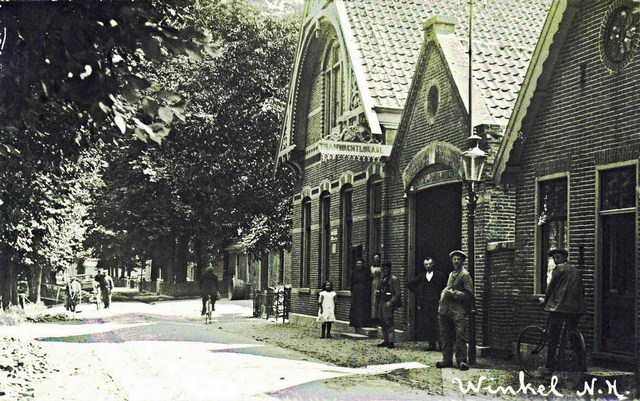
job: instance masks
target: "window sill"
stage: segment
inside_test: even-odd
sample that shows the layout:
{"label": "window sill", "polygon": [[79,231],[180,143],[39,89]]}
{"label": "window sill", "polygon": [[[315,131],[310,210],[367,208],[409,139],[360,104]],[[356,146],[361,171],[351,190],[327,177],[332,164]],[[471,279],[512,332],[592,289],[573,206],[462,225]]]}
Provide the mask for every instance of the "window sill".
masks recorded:
{"label": "window sill", "polygon": [[345,297],[351,297],[351,291],[349,290],[337,290],[336,292],[338,296]]}
{"label": "window sill", "polygon": [[293,288],[292,291],[292,293],[294,293],[309,294],[310,292],[310,288]]}

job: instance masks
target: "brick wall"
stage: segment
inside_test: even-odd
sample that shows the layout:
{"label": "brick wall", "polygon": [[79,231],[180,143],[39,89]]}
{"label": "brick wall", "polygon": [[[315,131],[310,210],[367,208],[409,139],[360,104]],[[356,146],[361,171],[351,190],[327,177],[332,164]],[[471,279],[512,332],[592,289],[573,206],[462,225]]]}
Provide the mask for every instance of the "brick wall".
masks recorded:
{"label": "brick wall", "polygon": [[367,252],[367,172],[371,163],[360,161],[340,159],[328,160],[313,164],[305,168],[304,175],[295,183],[294,194],[300,194],[305,187],[311,187],[311,236],[310,289],[299,290],[301,269],[302,213],[302,206],[300,202],[295,202],[293,209],[293,241],[291,255],[291,282],[294,288],[292,295],[292,311],[296,313],[315,316],[317,312],[317,301],[319,289],[318,281],[319,273],[319,238],[320,228],[319,223],[320,191],[319,186],[325,181],[330,181],[330,208],[331,230],[338,230],[338,235],[335,253],[330,252],[330,271],[329,278],[338,292],[336,316],[339,320],[348,320],[350,301],[350,292],[342,291],[341,285],[343,272],[342,263],[342,233],[340,227],[341,186],[339,182],[344,172],[351,171],[356,179],[352,184],[353,221],[352,226],[352,246],[362,245],[365,256]]}
{"label": "brick wall", "polygon": [[[536,117],[534,127],[527,133],[517,178],[516,241],[515,263],[510,275],[520,278],[514,284],[519,291],[518,301],[520,309],[518,322],[519,327],[532,323],[539,323],[544,318],[533,296],[536,246],[535,185],[536,177],[555,172],[569,172],[569,234],[570,262],[578,265],[577,250],[583,248],[582,272],[585,285],[588,313],[580,319],[580,328],[585,335],[588,348],[594,349],[597,313],[595,309],[597,253],[596,208],[596,166],[638,159],[640,147],[640,115],[637,108],[640,103],[640,57],[636,57],[626,69],[617,73],[611,73],[601,64],[599,52],[600,27],[605,11],[612,2],[599,0],[581,5],[562,48],[543,103]],[[581,78],[581,67],[586,73]]]}
{"label": "brick wall", "polygon": [[[404,214],[388,218],[385,247],[387,253],[393,258],[402,261],[402,271],[396,273],[406,283],[408,270],[408,210],[402,173],[420,151],[437,141],[450,144],[462,151],[468,147],[467,113],[459,96],[441,54],[432,45],[427,48],[427,59],[425,71],[417,71],[415,77],[422,86],[415,99],[411,99],[406,109],[410,119],[400,148],[393,150],[400,153],[394,156],[395,163],[387,167],[387,185],[389,210],[405,210]],[[498,188],[491,184],[489,175],[495,155],[500,143],[500,135],[488,134],[483,145],[489,156],[485,170],[485,181],[478,189],[479,198],[475,216],[475,288],[478,314],[477,329],[478,345],[483,337],[489,337],[489,324],[482,319],[489,315],[490,276],[485,273],[485,249],[488,242],[514,240],[515,191]],[[428,118],[425,109],[426,98],[430,87],[436,84],[441,95],[438,111],[434,118]],[[462,207],[462,248],[467,251],[467,217],[466,202],[467,190],[463,188],[461,201]],[[407,323],[408,316],[404,315],[397,320],[403,323]],[[491,344],[490,337],[484,343]]]}

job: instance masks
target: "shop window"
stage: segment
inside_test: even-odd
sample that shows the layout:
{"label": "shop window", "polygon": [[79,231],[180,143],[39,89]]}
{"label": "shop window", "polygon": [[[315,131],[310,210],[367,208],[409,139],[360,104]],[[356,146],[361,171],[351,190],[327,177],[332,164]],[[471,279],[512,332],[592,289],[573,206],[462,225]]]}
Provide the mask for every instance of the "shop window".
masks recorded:
{"label": "shop window", "polygon": [[308,288],[310,284],[310,271],[311,249],[311,203],[309,199],[305,199],[302,203],[302,227],[301,250],[301,267],[300,286],[304,288]]}
{"label": "shop window", "polygon": [[381,230],[382,226],[382,181],[379,179],[372,179],[369,184],[368,197],[368,258],[369,266],[373,261],[373,255],[380,253]]}
{"label": "shop window", "polygon": [[325,137],[330,137],[333,129],[337,127],[338,123],[338,118],[342,112],[342,93],[343,87],[341,75],[341,70],[340,47],[338,42],[334,41],[328,48],[325,57],[323,70],[324,74],[324,91],[325,101],[324,105],[325,127]]}
{"label": "shop window", "polygon": [[319,266],[318,287],[320,288],[325,281],[329,280],[330,262],[330,238],[331,234],[330,217],[330,200],[331,202],[330,194],[325,192],[321,195],[320,200],[319,220],[320,224],[319,253],[318,251],[319,257],[318,262]]}
{"label": "shop window", "polygon": [[564,177],[559,179],[540,181],[538,191],[538,222],[540,243],[538,251],[540,256],[539,259],[540,263],[539,274],[537,278],[539,293],[544,293],[551,278],[552,271],[555,266],[552,258],[548,257],[548,251],[555,247],[567,248],[568,241],[567,178]]}
{"label": "shop window", "polygon": [[350,277],[355,261],[353,257],[352,244],[352,227],[353,223],[352,202],[352,187],[349,185],[345,185],[341,191],[341,288],[350,288]]}

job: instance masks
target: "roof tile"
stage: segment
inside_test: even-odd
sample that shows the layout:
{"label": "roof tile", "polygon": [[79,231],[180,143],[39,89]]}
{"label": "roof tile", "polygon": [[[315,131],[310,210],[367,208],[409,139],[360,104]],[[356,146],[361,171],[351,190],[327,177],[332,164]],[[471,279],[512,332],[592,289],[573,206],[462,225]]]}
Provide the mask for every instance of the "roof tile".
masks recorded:
{"label": "roof tile", "polygon": [[[468,45],[468,0],[348,0],[344,4],[356,43],[353,43],[359,54],[374,104],[386,107],[403,108],[406,100],[423,37],[423,23],[435,15],[451,16],[457,18],[456,35],[466,49]],[[473,49],[474,57],[474,78],[487,102],[492,114],[499,122],[506,123],[525,75],[526,70],[552,0],[492,0],[474,5]]]}

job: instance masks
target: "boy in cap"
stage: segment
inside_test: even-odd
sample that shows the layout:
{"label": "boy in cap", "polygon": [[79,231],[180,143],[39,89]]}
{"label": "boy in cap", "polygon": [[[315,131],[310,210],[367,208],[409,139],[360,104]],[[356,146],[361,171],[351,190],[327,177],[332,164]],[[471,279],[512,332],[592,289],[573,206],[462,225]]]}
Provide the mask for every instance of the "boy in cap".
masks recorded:
{"label": "boy in cap", "polygon": [[454,250],[449,255],[453,265],[454,269],[449,276],[446,288],[442,291],[439,309],[439,319],[440,333],[443,357],[443,361],[435,363],[438,368],[453,367],[453,353],[455,348],[456,359],[459,369],[464,371],[469,369],[467,362],[466,323],[466,315],[470,311],[473,300],[473,283],[469,272],[462,266],[468,255],[460,250]]}
{"label": "boy in cap", "polygon": [[578,270],[567,261],[568,257],[568,251],[563,248],[553,248],[548,253],[553,259],[556,266],[553,271],[551,280],[547,288],[543,302],[544,310],[550,313],[549,320],[549,336],[548,351],[546,369],[547,373],[551,373],[555,368],[555,363],[557,351],[563,323],[566,319],[569,331],[576,328],[580,314],[585,313],[584,291],[581,274]]}

